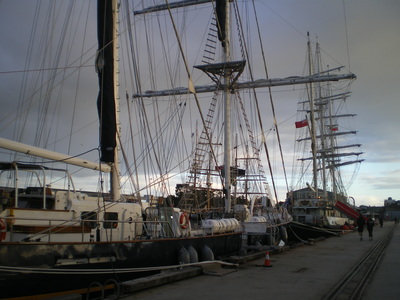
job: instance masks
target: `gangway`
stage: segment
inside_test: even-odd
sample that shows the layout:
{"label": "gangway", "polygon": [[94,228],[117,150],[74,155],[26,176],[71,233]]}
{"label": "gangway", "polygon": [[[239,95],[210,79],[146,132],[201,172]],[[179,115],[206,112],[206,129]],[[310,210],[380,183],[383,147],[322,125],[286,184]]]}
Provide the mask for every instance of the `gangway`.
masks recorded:
{"label": "gangway", "polygon": [[343,202],[339,201],[336,201],[335,206],[336,208],[344,213],[349,217],[355,220],[357,220],[360,214],[360,213],[348,205]]}

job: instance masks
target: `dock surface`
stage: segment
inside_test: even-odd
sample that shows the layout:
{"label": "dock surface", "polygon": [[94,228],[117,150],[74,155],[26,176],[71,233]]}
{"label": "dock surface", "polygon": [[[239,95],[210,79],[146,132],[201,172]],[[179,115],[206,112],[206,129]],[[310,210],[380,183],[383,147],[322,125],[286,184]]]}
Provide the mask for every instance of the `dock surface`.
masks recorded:
{"label": "dock surface", "polygon": [[162,300],[179,299],[204,300],[241,299],[250,299],[254,300],[263,299],[336,299],[326,297],[334,286],[354,269],[362,257],[372,249],[375,244],[393,228],[393,235],[369,281],[362,293],[361,299],[400,299],[400,225],[396,225],[392,222],[386,222],[381,229],[379,225],[374,226],[373,241],[368,241],[368,233],[365,229],[362,242],[357,232],[350,232],[340,236],[327,239],[276,254],[270,253],[270,261],[271,267],[265,267],[265,256],[239,265],[236,269],[225,269],[221,272],[211,270],[205,274],[128,294],[122,295],[120,299]]}

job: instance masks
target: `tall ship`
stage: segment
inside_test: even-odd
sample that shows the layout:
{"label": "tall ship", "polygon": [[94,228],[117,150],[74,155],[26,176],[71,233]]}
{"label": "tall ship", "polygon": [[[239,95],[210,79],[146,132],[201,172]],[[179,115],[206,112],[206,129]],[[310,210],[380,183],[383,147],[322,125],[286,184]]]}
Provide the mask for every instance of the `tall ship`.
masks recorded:
{"label": "tall ship", "polygon": [[[272,246],[286,239],[285,226],[292,221],[285,208],[277,206],[277,192],[271,193],[262,164],[262,150],[266,148],[260,113],[253,116],[245,114],[256,101],[255,88],[267,86],[282,80],[262,80],[255,83],[240,17],[243,8],[230,1],[183,1],[150,6],[148,1],[99,1],[28,1],[26,9],[34,13],[25,64],[22,73],[18,99],[13,102],[15,110],[2,119],[3,128],[0,144],[3,160],[0,164],[0,298],[15,298],[22,297],[49,298],[71,294],[84,294],[93,288],[99,290],[118,287],[122,281],[178,268],[216,261],[251,250],[253,246]],[[194,18],[205,23],[209,33],[199,42],[198,23],[191,27]],[[199,60],[196,54],[203,41],[204,55]],[[244,96],[249,96],[254,100],[245,103]],[[242,99],[238,90],[247,90]],[[200,11],[191,8],[199,4]],[[120,93],[127,97],[121,102]],[[233,34],[240,36],[231,41]],[[234,54],[230,49],[240,49]],[[246,80],[239,80],[244,73]]]}
{"label": "tall ship", "polygon": [[[286,195],[291,204],[291,211],[295,222],[321,227],[336,229],[351,225],[359,214],[356,210],[354,198],[347,195],[347,189],[356,176],[358,168],[363,160],[361,148],[361,144],[357,143],[355,138],[357,131],[353,129],[355,113],[348,113],[346,103],[350,97],[350,88],[354,77],[348,80],[335,83],[322,83],[308,84],[301,99],[298,103],[298,112],[295,124],[296,136],[296,142],[297,165],[293,173],[294,188]],[[322,63],[320,44],[316,43],[315,52],[311,47],[310,37],[307,44],[308,62],[307,72],[320,76],[336,72],[345,67],[327,68]]]}

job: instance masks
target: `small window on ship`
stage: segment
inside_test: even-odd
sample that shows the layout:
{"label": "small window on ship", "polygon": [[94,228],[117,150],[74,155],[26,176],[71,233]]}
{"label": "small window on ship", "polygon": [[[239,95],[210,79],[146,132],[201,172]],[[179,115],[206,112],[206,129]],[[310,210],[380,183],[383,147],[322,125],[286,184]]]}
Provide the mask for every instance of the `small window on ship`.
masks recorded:
{"label": "small window on ship", "polygon": [[118,213],[114,212],[105,212],[104,215],[104,228],[110,229],[114,229],[118,227],[118,222],[112,222],[114,221],[118,221]]}
{"label": "small window on ship", "polygon": [[81,225],[85,227],[88,227],[93,229],[97,227],[97,213],[92,211],[83,211],[81,214]]}

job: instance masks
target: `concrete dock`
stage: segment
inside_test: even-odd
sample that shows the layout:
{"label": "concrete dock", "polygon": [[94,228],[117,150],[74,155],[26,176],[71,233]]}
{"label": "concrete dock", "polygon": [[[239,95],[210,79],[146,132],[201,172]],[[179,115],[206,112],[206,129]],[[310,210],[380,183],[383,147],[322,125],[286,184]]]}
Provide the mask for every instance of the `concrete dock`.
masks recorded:
{"label": "concrete dock", "polygon": [[[392,222],[386,222],[381,229],[378,225],[374,227],[374,241],[368,241],[368,234],[365,229],[362,242],[357,232],[350,232],[338,237],[333,237],[276,254],[270,252],[270,263],[273,267],[264,267],[265,261],[265,256],[249,261],[234,268],[210,270],[202,273],[194,271],[190,278],[122,295],[120,299],[162,300],[179,299],[201,300],[242,299],[322,299],[340,279],[346,275],[379,239],[395,226],[392,238],[384,253],[381,261],[366,289],[363,293],[362,299],[400,299],[400,225],[396,225]],[[135,282],[131,286],[135,291]]]}

